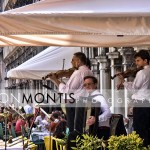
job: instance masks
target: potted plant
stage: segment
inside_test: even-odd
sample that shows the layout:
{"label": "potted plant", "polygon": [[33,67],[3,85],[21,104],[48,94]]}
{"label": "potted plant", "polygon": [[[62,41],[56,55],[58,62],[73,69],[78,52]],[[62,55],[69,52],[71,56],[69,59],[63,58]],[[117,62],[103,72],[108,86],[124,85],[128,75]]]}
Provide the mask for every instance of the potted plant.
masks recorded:
{"label": "potted plant", "polygon": [[98,137],[86,134],[83,134],[81,139],[78,135],[75,141],[72,142],[76,142],[76,147],[72,147],[73,150],[96,150],[100,148],[104,149],[105,150],[106,146],[105,141],[102,139],[98,139]]}
{"label": "potted plant", "polygon": [[108,141],[108,149],[111,150],[150,150],[150,147],[147,148],[143,146],[143,139],[140,138],[138,134],[135,133],[137,132],[131,132],[133,133],[126,135],[128,136],[123,135],[116,137],[118,136],[111,136]]}

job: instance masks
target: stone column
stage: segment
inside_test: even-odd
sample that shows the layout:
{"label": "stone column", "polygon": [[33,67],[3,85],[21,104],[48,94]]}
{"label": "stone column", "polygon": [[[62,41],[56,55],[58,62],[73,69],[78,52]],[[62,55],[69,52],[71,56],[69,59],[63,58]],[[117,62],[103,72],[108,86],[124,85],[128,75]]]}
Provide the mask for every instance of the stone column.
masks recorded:
{"label": "stone column", "polygon": [[[107,53],[107,55],[111,62],[110,61],[111,65],[110,68],[111,66],[111,76],[114,76],[115,72],[115,64],[114,60],[118,58],[119,58],[119,53],[114,51],[116,50],[115,49],[111,47],[109,49],[109,53]],[[115,111],[115,81],[113,80],[111,80],[111,95],[112,109],[111,110],[113,114]]]}
{"label": "stone column", "polygon": [[81,52],[82,52],[87,56],[85,57],[89,57],[88,50],[90,49],[87,47],[81,47]]}
{"label": "stone column", "polygon": [[[122,48],[117,51],[119,51],[121,56],[122,56],[122,59],[123,71],[125,71],[129,68],[132,66],[128,66],[133,64],[133,60],[134,60],[132,56],[134,55],[134,51],[133,48]],[[124,109],[125,117],[127,117],[128,111],[128,106],[129,94],[125,88],[124,89],[124,98],[123,96],[124,104]],[[126,79],[125,79],[126,81],[128,80]]]}
{"label": "stone column", "polygon": [[110,85],[109,82],[108,78],[109,80],[109,75],[107,71],[107,67],[108,63],[107,56],[100,55],[96,57],[97,60],[99,64],[99,69],[98,67],[99,72],[99,76],[100,82],[99,81],[100,87],[99,85],[100,89],[100,91],[105,97],[105,94],[106,90],[110,88],[109,85]]}
{"label": "stone column", "polygon": [[94,58],[94,51],[93,47],[90,47],[89,50],[89,58]]}
{"label": "stone column", "polygon": [[98,75],[99,73],[99,65],[96,59],[94,58],[90,58],[91,64],[91,69],[95,77],[98,78],[99,81]]}

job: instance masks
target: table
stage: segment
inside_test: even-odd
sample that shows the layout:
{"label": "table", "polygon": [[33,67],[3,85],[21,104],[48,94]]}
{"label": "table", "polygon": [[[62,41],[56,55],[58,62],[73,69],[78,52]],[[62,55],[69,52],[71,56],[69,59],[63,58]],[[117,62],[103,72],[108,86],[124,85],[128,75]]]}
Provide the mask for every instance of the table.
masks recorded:
{"label": "table", "polygon": [[50,133],[47,131],[40,132],[38,131],[39,132],[36,131],[34,132],[32,132],[30,138],[31,141],[42,140],[44,140],[44,137],[49,135]]}
{"label": "table", "polygon": [[[14,142],[10,143],[7,143],[7,148],[6,149],[9,150],[23,150],[23,144],[22,137],[20,136],[11,140]],[[31,148],[31,149],[32,150],[32,148],[34,149],[36,149],[34,148],[38,146],[35,146],[36,145],[31,142],[30,141],[29,143],[27,138],[24,138],[24,144],[28,142],[28,149],[29,148]],[[0,149],[1,150],[5,150],[5,143],[4,141],[2,144],[1,142]]]}
{"label": "table", "polygon": [[46,130],[42,132],[43,131],[38,131],[34,129],[33,131],[32,129],[32,132],[30,136],[30,141],[31,141],[38,146],[38,150],[45,150],[45,146],[44,139],[45,136],[49,136],[49,134],[50,134],[48,130]]}
{"label": "table", "polygon": [[[7,147],[7,150],[23,150],[23,148],[16,148],[18,147],[15,148]],[[5,148],[1,148],[0,146],[0,150],[5,150]]]}

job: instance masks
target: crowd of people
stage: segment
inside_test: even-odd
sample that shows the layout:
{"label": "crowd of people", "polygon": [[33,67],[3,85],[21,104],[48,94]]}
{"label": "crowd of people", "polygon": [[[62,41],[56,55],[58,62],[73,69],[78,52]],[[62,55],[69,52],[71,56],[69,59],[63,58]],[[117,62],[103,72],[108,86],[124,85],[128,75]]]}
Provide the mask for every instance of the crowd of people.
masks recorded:
{"label": "crowd of people", "polygon": [[[15,135],[16,137],[21,135],[29,137],[30,135],[30,130],[32,130],[32,128],[38,128],[36,129],[42,132],[46,130],[49,132],[51,132],[51,134],[57,138],[61,138],[65,137],[67,129],[66,117],[64,113],[62,111],[58,111],[58,110],[53,111],[49,114],[47,114],[51,117],[49,119],[39,108],[39,112],[34,114],[32,113],[29,114],[24,111],[22,113],[23,108],[19,109],[16,109],[16,112],[10,108],[6,108],[6,110],[2,108],[2,110],[0,113],[0,123],[2,126],[4,134],[5,134],[5,120],[7,116],[7,135],[12,135],[12,132],[15,132]],[[3,111],[7,111],[7,115],[5,116],[6,115],[2,115],[6,113]],[[1,138],[3,139],[2,136]]]}

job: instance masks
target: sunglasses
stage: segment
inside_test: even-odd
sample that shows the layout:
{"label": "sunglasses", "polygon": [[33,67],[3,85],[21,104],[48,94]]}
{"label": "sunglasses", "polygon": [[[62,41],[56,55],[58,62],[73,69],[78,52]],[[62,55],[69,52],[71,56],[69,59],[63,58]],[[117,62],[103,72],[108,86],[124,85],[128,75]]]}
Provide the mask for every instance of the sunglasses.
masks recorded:
{"label": "sunglasses", "polygon": [[82,85],[85,87],[90,86],[96,83],[86,83]]}

